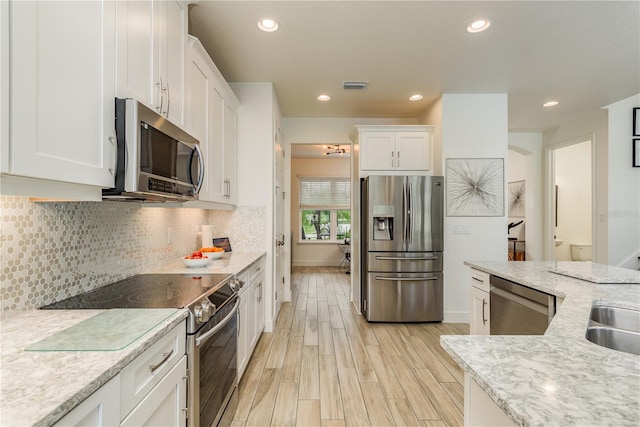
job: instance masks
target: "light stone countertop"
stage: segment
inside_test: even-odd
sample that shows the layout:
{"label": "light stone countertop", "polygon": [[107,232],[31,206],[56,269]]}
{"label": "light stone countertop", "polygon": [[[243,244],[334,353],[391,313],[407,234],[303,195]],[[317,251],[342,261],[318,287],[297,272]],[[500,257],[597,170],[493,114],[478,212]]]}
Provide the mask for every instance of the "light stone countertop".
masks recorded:
{"label": "light stone countertop", "polygon": [[232,252],[224,254],[220,259],[210,261],[204,268],[192,268],[188,267],[178,258],[173,262],[167,264],[159,268],[155,268],[144,272],[157,274],[161,273],[174,274],[208,274],[217,273],[240,274],[256,261],[266,256],[266,252]]}
{"label": "light stone countertop", "polygon": [[[187,310],[176,309],[175,313],[123,349],[116,351],[25,351],[26,347],[102,313],[107,310],[33,310],[22,312],[0,322],[0,426],[51,426],[86,398],[120,372],[124,367],[187,317]],[[256,261],[265,256],[265,252],[245,253],[233,252],[224,255],[221,259],[212,261],[204,268],[188,268],[177,258],[175,262],[140,273],[176,274],[191,273],[199,274],[214,273],[239,274]]]}
{"label": "light stone countertop", "polygon": [[[442,336],[441,345],[506,414],[519,425],[528,426],[609,425],[613,426],[638,425],[640,418],[640,356],[604,348],[586,340],[585,334],[592,305],[609,305],[640,310],[640,284],[598,284],[547,271],[556,267],[556,262],[464,262],[469,266],[557,296],[564,299],[544,336]],[[571,266],[563,263],[562,270],[571,270]]]}
{"label": "light stone countertop", "polygon": [[[169,316],[143,335],[121,350],[115,351],[24,351],[28,346],[102,313],[107,310],[34,310],[26,311],[0,323],[1,334],[0,357],[0,426],[51,426],[82,401],[120,372],[124,367],[187,317],[187,310],[175,309],[172,315],[166,308]],[[136,327],[137,323],[134,315],[131,322],[125,322],[122,327]]]}

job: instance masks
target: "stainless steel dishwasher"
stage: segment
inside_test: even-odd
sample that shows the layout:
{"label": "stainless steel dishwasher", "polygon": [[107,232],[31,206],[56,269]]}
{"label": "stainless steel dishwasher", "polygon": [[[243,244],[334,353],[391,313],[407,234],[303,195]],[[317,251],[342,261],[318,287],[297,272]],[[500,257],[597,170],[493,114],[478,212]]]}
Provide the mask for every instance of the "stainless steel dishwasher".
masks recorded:
{"label": "stainless steel dishwasher", "polygon": [[530,288],[508,280],[492,275],[490,279],[490,335],[543,335],[555,314],[556,308],[555,296]]}

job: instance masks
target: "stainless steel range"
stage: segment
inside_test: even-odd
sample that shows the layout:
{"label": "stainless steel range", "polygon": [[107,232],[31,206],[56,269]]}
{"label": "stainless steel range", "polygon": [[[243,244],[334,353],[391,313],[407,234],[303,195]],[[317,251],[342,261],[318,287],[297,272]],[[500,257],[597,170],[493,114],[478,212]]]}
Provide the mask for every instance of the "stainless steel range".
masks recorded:
{"label": "stainless steel range", "polygon": [[42,309],[99,309],[122,308],[185,308],[189,311],[186,337],[189,379],[188,384],[188,424],[193,427],[219,425],[222,416],[232,419],[237,403],[237,349],[239,296],[237,290],[243,284],[229,274],[206,274],[197,276],[177,274],[144,274],[134,276],[74,297],[42,307]]}

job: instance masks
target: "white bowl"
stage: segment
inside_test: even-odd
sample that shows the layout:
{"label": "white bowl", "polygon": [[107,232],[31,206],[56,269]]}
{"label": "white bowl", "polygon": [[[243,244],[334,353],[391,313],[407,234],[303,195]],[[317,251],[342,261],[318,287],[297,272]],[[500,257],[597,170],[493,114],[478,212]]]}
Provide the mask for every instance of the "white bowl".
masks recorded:
{"label": "white bowl", "polygon": [[193,268],[203,267],[207,265],[211,260],[212,259],[203,254],[203,258],[198,258],[192,259],[184,258],[186,257],[181,258],[182,262],[188,267]]}
{"label": "white bowl", "polygon": [[211,259],[218,259],[222,257],[224,255],[225,251],[223,250],[224,251],[212,252],[202,252],[203,256],[207,256]]}

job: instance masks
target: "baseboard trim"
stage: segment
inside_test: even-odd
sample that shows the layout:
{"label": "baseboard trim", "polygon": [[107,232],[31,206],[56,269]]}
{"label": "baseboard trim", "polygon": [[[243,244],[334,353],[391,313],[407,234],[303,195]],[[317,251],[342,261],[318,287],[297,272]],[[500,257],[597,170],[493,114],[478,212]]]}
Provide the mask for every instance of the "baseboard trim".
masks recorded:
{"label": "baseboard trim", "polygon": [[469,323],[470,321],[470,317],[469,312],[445,312],[444,314],[443,323]]}

